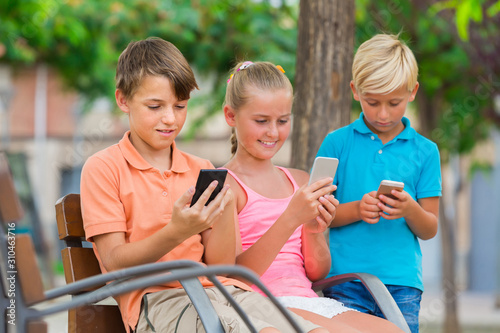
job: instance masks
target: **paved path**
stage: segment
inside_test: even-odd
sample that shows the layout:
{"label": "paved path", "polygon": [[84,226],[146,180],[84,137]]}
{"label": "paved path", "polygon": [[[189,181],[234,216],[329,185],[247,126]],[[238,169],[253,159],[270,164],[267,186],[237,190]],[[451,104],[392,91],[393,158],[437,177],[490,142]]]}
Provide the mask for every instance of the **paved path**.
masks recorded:
{"label": "paved path", "polygon": [[[458,294],[458,315],[462,330],[462,333],[500,333],[500,309],[495,308],[495,296],[490,294],[466,292],[463,292]],[[420,317],[420,333],[427,333],[442,332],[441,328],[444,320],[445,301],[441,294],[428,294],[424,292],[422,302]]]}

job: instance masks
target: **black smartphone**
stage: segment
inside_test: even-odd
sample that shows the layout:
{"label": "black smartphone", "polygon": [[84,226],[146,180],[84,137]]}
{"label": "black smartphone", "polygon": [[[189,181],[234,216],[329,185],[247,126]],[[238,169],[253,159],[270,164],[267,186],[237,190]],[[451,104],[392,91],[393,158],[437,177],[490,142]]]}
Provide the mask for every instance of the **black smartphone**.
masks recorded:
{"label": "black smartphone", "polygon": [[227,175],[227,170],[219,169],[201,169],[198,177],[196,185],[195,190],[190,206],[194,205],[201,195],[208,187],[212,181],[217,180],[218,184],[208,200],[205,205],[208,205],[217,195],[222,189]]}

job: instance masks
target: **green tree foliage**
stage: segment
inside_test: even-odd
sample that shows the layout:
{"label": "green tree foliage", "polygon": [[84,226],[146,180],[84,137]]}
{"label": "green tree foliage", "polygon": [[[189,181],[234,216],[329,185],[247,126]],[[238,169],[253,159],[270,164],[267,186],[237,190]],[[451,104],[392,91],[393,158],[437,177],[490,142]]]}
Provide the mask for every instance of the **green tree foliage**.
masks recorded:
{"label": "green tree foliage", "polygon": [[492,18],[496,16],[500,11],[500,1],[476,0],[441,0],[432,5],[431,11],[439,12],[443,10],[455,10],[455,19],[458,32],[461,39],[465,40],[469,40],[469,25],[471,21],[478,23],[482,22],[484,16],[483,12],[486,12],[487,17]]}
{"label": "green tree foliage", "polygon": [[114,73],[118,56],[130,41],[156,36],[169,40],[180,49],[201,77],[212,75],[213,87],[208,87],[214,93],[204,94],[203,103],[210,112],[195,122],[200,124],[205,117],[220,109],[229,70],[237,61],[242,59],[271,61],[282,65],[290,78],[294,78],[297,6],[282,2],[280,6],[272,5],[268,1],[234,0],[192,0],[130,0],[126,1],[108,0],[8,0],[0,2],[0,61],[21,66],[44,62],[57,69],[68,87],[76,90],[90,100],[102,96],[112,97],[114,92]]}
{"label": "green tree foliage", "polygon": [[[177,45],[195,69],[198,77],[211,84],[203,88],[197,103],[202,103],[208,111],[195,120],[190,134],[210,115],[220,110],[229,69],[238,60],[246,59],[271,61],[283,65],[290,80],[295,77],[298,1],[282,1],[278,7],[267,1],[237,0],[37,0],[7,0],[0,2],[0,61],[19,67],[44,62],[59,70],[68,88],[76,90],[90,100],[100,96],[112,97],[114,89],[114,72],[118,55],[130,41],[152,36],[162,37]],[[424,133],[438,143],[445,158],[449,152],[465,152],[470,150],[476,142],[487,135],[487,121],[498,118],[493,107],[493,97],[500,93],[500,63],[496,60],[500,52],[498,0],[479,0],[483,14],[479,15],[474,1],[457,1],[462,6],[469,2],[471,22],[467,28],[469,41],[462,41],[454,23],[455,11],[438,7],[443,0],[408,1],[356,0],[356,46],[378,32],[400,33],[415,52],[420,68],[419,80],[421,85],[417,103]],[[483,18],[479,23],[473,20],[479,17]]]}
{"label": "green tree foliage", "polygon": [[459,38],[453,19],[453,12],[446,10],[437,12],[432,6],[437,2],[432,0],[400,2],[402,1],[358,0],[356,43],[358,45],[376,33],[383,32],[400,34],[414,52],[419,64],[419,75],[420,89],[417,95],[416,104],[423,134],[437,142],[445,161],[451,153],[465,153],[471,150],[477,142],[487,137],[490,120],[495,120],[494,111],[494,97],[500,93],[498,61],[494,60],[500,49],[498,37],[498,16],[493,17],[485,16],[481,26],[474,24],[470,27],[470,41],[466,42]]}

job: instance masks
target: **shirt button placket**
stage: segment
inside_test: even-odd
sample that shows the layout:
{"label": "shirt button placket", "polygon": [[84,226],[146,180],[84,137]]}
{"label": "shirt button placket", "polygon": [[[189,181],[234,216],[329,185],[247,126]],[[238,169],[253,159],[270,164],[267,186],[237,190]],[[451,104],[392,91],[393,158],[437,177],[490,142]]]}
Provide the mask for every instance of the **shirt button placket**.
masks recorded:
{"label": "shirt button placket", "polygon": [[[171,171],[170,170],[166,171],[165,171],[163,175],[165,176],[163,178],[165,183],[167,183],[167,179],[171,176]],[[168,194],[168,192],[166,188],[162,193],[162,194],[165,198]],[[166,184],[165,185],[167,188]]]}

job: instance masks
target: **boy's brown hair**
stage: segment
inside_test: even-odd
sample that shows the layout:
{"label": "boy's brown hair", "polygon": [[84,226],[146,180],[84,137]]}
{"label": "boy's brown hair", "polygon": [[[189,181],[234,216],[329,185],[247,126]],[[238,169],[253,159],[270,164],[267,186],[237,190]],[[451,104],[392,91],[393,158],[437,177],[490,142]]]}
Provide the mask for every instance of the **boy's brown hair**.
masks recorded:
{"label": "boy's brown hair", "polygon": [[173,87],[176,97],[180,100],[186,100],[190,98],[190,94],[195,88],[199,89],[193,73],[187,61],[179,50],[171,43],[160,38],[155,37],[151,37],[144,40],[130,42],[126,49],[121,53],[116,70],[116,88],[120,90],[127,99],[132,97],[140,85],[144,77],[151,75],[154,76],[163,76],[169,79]]}

